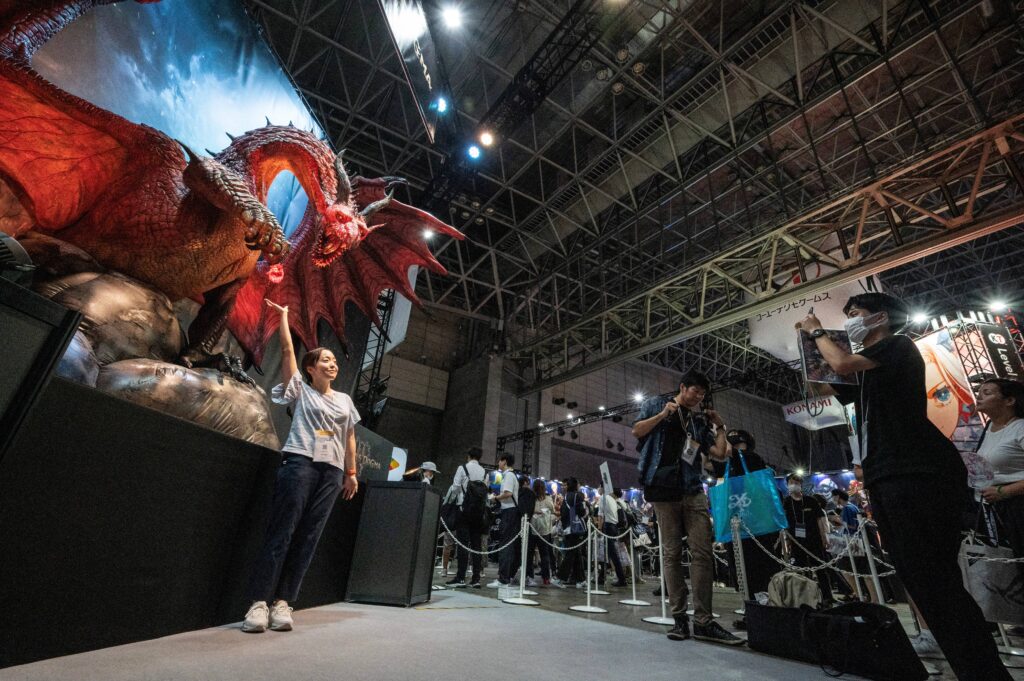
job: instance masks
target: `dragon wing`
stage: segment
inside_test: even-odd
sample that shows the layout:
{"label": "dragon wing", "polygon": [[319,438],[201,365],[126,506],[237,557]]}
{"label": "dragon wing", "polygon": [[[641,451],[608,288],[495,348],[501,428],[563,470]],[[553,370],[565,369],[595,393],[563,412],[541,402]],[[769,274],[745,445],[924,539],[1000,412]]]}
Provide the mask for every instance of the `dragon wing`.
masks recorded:
{"label": "dragon wing", "polygon": [[[57,230],[73,224],[93,207],[101,195],[129,173],[133,151],[138,159],[143,149],[149,155],[166,152],[173,161],[184,167],[184,159],[173,140],[153,129],[134,123],[61,90],[33,71],[29,63],[29,54],[62,25],[73,19],[75,12],[58,13],[53,17],[43,10],[36,16],[26,9],[13,10],[0,4],[0,103],[0,180],[5,181],[34,220],[38,229]],[[37,28],[33,21],[45,22],[39,30],[40,36],[33,36],[31,31]]]}
{"label": "dragon wing", "polygon": [[[433,257],[424,240],[424,230],[431,230],[462,240],[464,234],[417,208],[392,200],[388,206],[373,215],[375,225],[358,245],[323,269],[313,264],[316,217],[314,209],[310,206],[292,237],[291,250],[280,265],[271,266],[261,261],[256,270],[239,292],[227,326],[255,363],[261,364],[267,342],[280,325],[277,313],[269,314],[263,298],[289,307],[289,325],[307,349],[318,345],[317,324],[323,318],[344,344],[345,308],[349,300],[379,326],[376,303],[381,290],[394,289],[419,306],[420,302],[408,280],[408,269],[415,264],[439,274],[447,274],[445,268]],[[355,203],[361,208],[383,197],[385,181],[355,178],[353,185]]]}

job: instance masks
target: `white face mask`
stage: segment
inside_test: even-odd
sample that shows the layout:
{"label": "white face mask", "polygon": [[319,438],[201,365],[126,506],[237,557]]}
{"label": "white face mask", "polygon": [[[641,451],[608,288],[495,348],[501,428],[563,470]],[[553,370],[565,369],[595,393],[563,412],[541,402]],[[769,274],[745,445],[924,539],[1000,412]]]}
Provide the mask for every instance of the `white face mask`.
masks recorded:
{"label": "white face mask", "polygon": [[797,493],[801,493],[802,489],[801,485],[792,483],[787,485],[790,493],[792,494]]}
{"label": "white face mask", "polygon": [[[851,341],[858,343],[862,343],[873,329],[880,327],[885,323],[881,318],[882,313],[876,313],[867,317],[853,317],[847,318],[844,322],[844,328]],[[876,321],[867,321],[872,318]]]}

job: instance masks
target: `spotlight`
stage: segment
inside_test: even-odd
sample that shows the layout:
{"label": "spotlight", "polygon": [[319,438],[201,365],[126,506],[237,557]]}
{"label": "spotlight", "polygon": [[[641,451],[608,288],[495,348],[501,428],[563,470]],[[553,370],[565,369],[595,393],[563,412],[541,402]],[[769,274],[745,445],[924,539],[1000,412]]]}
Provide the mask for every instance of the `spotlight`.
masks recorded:
{"label": "spotlight", "polygon": [[467,154],[471,159],[475,160],[479,159],[481,155],[480,147],[474,144],[469,146],[467,150]]}
{"label": "spotlight", "polygon": [[802,468],[798,468],[795,470],[795,474],[799,476],[803,476],[804,475],[804,471]]}
{"label": "spotlight", "polygon": [[544,423],[542,422],[538,422],[538,427],[542,428],[543,426],[544,428]]}
{"label": "spotlight", "polygon": [[916,324],[924,323],[928,319],[928,315],[922,312],[917,312],[912,315],[912,322]]}
{"label": "spotlight", "polygon": [[637,76],[641,76],[645,72],[646,68],[645,64],[641,62],[637,62],[633,64],[631,69],[633,73]]}
{"label": "spotlight", "polygon": [[599,406],[598,409],[600,411],[605,411],[605,407],[603,406]]}
{"label": "spotlight", "polygon": [[989,311],[994,313],[998,313],[1005,312],[1007,307],[1006,303],[1002,301],[993,301],[989,306]]}
{"label": "spotlight", "polygon": [[634,394],[633,398],[634,402],[639,403],[643,401],[644,397],[642,393],[638,392]]}
{"label": "spotlight", "polygon": [[445,97],[439,97],[436,103],[436,107],[439,114],[447,113],[448,108],[448,103]]}
{"label": "spotlight", "polygon": [[575,430],[571,430],[570,432],[570,436],[572,440],[575,440],[579,438],[578,434]]}
{"label": "spotlight", "polygon": [[462,23],[462,15],[461,10],[454,6],[450,6],[442,9],[442,18],[444,23],[447,28],[454,29],[461,27]]}
{"label": "spotlight", "polygon": [[611,88],[613,95],[619,95],[623,93],[625,89],[625,85],[621,82],[614,82]]}
{"label": "spotlight", "polygon": [[578,404],[578,403],[574,401],[571,401],[566,403],[566,408],[569,409],[573,409],[577,408]]}
{"label": "spotlight", "polygon": [[429,229],[425,229],[422,235],[425,240],[430,240],[434,236],[434,232],[433,231]]}
{"label": "spotlight", "polygon": [[485,131],[480,134],[479,139],[480,143],[485,146],[491,146],[494,142],[494,137],[492,133]]}
{"label": "spotlight", "polygon": [[616,59],[619,63],[625,63],[631,57],[630,52],[628,48],[623,47],[618,50],[615,55]]}
{"label": "spotlight", "polygon": [[598,81],[607,81],[611,76],[611,69],[603,68],[596,71],[595,75]]}
{"label": "spotlight", "polygon": [[567,420],[571,420],[573,417],[572,413],[570,411],[568,414],[567,412],[566,418]]}

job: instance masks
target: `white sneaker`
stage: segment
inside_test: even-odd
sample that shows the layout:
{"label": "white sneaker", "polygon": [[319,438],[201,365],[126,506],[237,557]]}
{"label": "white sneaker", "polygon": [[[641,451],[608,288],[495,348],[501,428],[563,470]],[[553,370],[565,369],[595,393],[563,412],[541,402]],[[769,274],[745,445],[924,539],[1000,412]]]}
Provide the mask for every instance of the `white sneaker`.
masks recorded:
{"label": "white sneaker", "polygon": [[578,589],[586,589],[588,584],[586,581],[580,581],[582,582],[577,582],[575,586]]}
{"label": "white sneaker", "polygon": [[921,630],[920,634],[910,639],[913,647],[919,657],[934,658],[943,658],[944,656],[933,635],[929,630]]}
{"label": "white sneaker", "polygon": [[564,589],[568,587],[560,580],[556,578],[551,578],[551,585],[552,585],[560,589]]}
{"label": "white sneaker", "polygon": [[265,601],[256,601],[251,606],[245,616],[241,629],[243,632],[252,633],[261,633],[265,631],[268,625],[269,610]]}
{"label": "white sneaker", "polygon": [[495,580],[487,584],[488,589],[489,588],[495,588],[495,589],[503,586],[507,586],[508,585],[504,584],[498,580]]}
{"label": "white sneaker", "polygon": [[533,587],[537,587],[541,584],[534,578],[527,578],[526,583],[527,586]]}
{"label": "white sneaker", "polygon": [[291,631],[293,626],[292,609],[285,601],[278,601],[271,607],[269,622],[269,628],[274,631]]}

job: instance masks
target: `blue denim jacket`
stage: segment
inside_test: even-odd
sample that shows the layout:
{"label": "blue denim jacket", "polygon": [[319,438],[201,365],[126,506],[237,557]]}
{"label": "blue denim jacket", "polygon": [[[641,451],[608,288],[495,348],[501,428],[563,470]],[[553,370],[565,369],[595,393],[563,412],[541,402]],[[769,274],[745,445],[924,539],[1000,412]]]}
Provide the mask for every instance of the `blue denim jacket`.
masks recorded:
{"label": "blue denim jacket", "polygon": [[[650,484],[661,460],[667,425],[663,420],[646,436],[640,439],[637,446],[640,453],[638,467],[641,485],[646,486]],[[709,449],[716,443],[710,427],[705,418],[699,417],[693,420],[695,438],[700,445],[700,450],[703,455],[709,455]],[[644,401],[641,406],[639,415],[635,423],[655,416],[663,410],[669,399],[659,396],[655,396]],[[684,485],[687,494],[696,492],[688,488],[700,484],[700,464],[698,459],[693,466],[684,466]]]}

